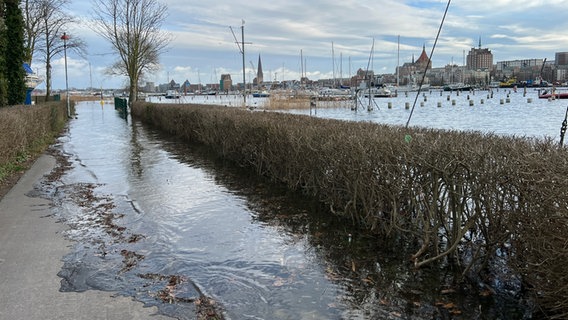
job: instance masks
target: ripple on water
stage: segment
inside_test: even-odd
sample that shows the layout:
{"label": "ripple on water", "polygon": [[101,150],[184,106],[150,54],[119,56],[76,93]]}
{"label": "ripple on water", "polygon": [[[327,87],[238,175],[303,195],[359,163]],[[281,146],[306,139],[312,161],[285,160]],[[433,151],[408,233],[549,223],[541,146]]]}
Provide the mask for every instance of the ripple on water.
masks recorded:
{"label": "ripple on water", "polygon": [[[77,246],[68,258],[70,283],[88,283],[91,287],[105,289],[114,288],[150,304],[157,304],[163,312],[184,319],[194,310],[191,303],[163,304],[156,298],[157,292],[164,289],[164,278],[175,277],[186,280],[177,287],[177,294],[189,298],[196,293],[190,289],[193,283],[207,296],[218,301],[231,319],[309,319],[422,318],[434,314],[430,309],[423,311],[423,305],[432,305],[435,301],[408,296],[405,287],[419,287],[426,297],[438,297],[440,281],[430,288],[420,287],[405,264],[406,259],[383,248],[374,240],[365,241],[360,237],[348,242],[348,234],[354,233],[349,223],[334,220],[326,215],[319,216],[316,208],[276,187],[218,162],[195,148],[161,136],[137,123],[126,122],[115,115],[112,109],[80,104],[76,107],[79,115],[70,127],[70,134],[62,140],[62,148],[72,154],[78,164],[64,179],[70,185],[86,182],[96,184],[95,192],[114,201],[117,218],[112,222],[125,228],[129,233],[141,235],[135,243],[105,242],[90,242],[91,247]],[[344,117],[357,117],[361,120],[372,116],[401,122],[408,111],[398,110],[355,114],[344,109],[328,110]],[[102,237],[103,231],[88,232],[77,222],[73,232],[78,237]],[[124,271],[122,249],[140,258],[129,270]],[[446,119],[457,119],[467,113],[457,109],[447,111]],[[477,307],[463,303],[464,315],[477,315]],[[430,121],[441,115],[430,108]],[[104,248],[108,253],[104,258],[100,253]],[[70,278],[79,275],[75,282]]]}

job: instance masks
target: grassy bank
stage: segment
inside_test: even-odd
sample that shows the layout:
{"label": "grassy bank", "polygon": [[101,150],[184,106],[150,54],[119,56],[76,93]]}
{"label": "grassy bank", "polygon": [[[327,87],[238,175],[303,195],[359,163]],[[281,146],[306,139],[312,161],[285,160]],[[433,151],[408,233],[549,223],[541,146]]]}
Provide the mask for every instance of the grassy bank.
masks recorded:
{"label": "grassy bank", "polygon": [[26,170],[31,162],[51,144],[64,127],[67,121],[67,114],[65,102],[51,102],[49,103],[30,106],[19,106],[0,108],[0,146],[0,197],[6,192],[18,174]]}
{"label": "grassy bank", "polygon": [[464,278],[493,282],[492,277],[503,277],[503,269],[513,278],[519,276],[524,287],[548,317],[566,318],[568,314],[568,278],[564,270],[568,262],[568,152],[550,140],[534,140],[467,132],[404,128],[368,123],[359,123],[267,112],[252,112],[234,108],[188,105],[159,105],[140,103],[133,106],[132,115],[169,133],[191,142],[205,144],[227,159],[281,183],[315,197],[328,206],[331,213],[348,217],[361,228],[372,231],[376,236],[407,253],[409,260],[417,267],[449,265],[463,271]]}

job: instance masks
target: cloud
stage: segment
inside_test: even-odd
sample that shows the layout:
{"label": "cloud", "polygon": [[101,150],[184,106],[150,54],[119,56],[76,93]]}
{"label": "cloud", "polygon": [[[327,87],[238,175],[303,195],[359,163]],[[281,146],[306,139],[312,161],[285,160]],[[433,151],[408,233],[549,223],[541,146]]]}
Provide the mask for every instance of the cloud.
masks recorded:
{"label": "cloud", "polygon": [[[254,0],[236,2],[220,0],[214,2],[198,1],[166,0],[169,14],[162,27],[173,35],[171,46],[160,58],[161,67],[158,72],[146,76],[159,84],[173,77],[179,83],[188,79],[192,82],[216,82],[221,73],[229,73],[235,83],[242,81],[242,57],[235,42],[241,42],[241,26],[244,19],[246,73],[252,72],[251,61],[255,64],[260,53],[265,72],[277,77],[299,77],[301,64],[300,57],[302,51],[309,78],[331,77],[341,65],[344,74],[366,67],[374,39],[373,68],[378,71],[394,73],[399,55],[401,64],[419,55],[424,44],[429,54],[448,1],[436,0],[348,0],[335,2],[319,0],[260,1]],[[553,58],[556,51],[568,51],[568,39],[565,35],[568,23],[564,16],[565,0],[496,0],[485,2],[463,0],[451,2],[433,58],[433,66],[440,67],[452,61],[461,64],[464,52],[477,45],[481,36],[483,46],[492,50],[496,61],[517,58]],[[83,21],[76,29],[89,45],[89,61],[95,70],[110,65],[115,58],[110,52],[109,45],[86,24],[90,4],[89,0],[77,0],[72,3],[71,11],[81,15]],[[115,79],[97,74],[109,84],[123,85],[123,79]],[[88,83],[88,73],[83,69],[77,85]],[[62,80],[54,78],[54,86],[61,86]],[[400,53],[397,50],[400,35]]]}

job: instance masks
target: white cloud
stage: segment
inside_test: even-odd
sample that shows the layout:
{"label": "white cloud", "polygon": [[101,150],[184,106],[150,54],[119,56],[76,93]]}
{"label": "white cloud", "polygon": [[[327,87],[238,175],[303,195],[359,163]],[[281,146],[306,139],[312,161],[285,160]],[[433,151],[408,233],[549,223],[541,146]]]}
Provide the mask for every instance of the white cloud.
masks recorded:
{"label": "white cloud", "polygon": [[[397,61],[397,37],[400,36],[400,54],[401,64],[419,55],[424,44],[429,54],[448,1],[432,0],[359,0],[331,1],[315,0],[261,1],[257,0],[239,1],[218,0],[214,2],[170,0],[163,2],[169,7],[169,16],[162,27],[173,34],[174,39],[168,51],[161,56],[161,70],[146,78],[159,83],[172,78],[178,82],[216,82],[222,73],[230,73],[235,83],[242,80],[242,60],[229,26],[233,28],[237,41],[241,40],[241,24],[244,19],[245,42],[251,42],[245,46],[247,74],[252,72],[251,61],[256,65],[260,53],[265,76],[298,78],[300,73],[300,52],[302,50],[309,78],[330,77],[333,73],[332,67],[342,65],[344,74],[366,67],[373,39],[375,43],[373,69],[382,72],[394,72]],[[563,15],[566,0],[497,0],[486,2],[463,0],[451,2],[433,59],[434,66],[442,66],[453,61],[461,64],[464,51],[477,46],[480,36],[483,46],[492,50],[497,61],[512,58],[553,58],[556,51],[568,51],[568,38],[564,35],[568,23]],[[94,70],[102,69],[114,61],[107,44],[85,22],[76,28],[89,45],[89,60]],[[72,5],[72,11],[81,14],[84,22],[90,9],[90,1],[76,0]],[[89,77],[84,67],[78,67],[78,86],[87,86]],[[96,74],[107,83],[123,84],[124,80]],[[54,78],[54,87],[61,86],[63,81]],[[332,61],[332,41],[336,63]]]}

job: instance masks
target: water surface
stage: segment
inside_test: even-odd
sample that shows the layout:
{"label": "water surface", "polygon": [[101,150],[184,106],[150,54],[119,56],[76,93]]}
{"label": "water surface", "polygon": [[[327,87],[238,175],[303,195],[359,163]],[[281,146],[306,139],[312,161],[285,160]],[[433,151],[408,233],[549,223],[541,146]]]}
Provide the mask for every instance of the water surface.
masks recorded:
{"label": "water surface", "polygon": [[[407,258],[411,254],[350,228],[351,223],[333,218],[315,203],[216,158],[198,146],[192,146],[162,135],[131,119],[121,119],[111,105],[102,106],[97,102],[83,102],[77,105],[77,119],[72,120],[68,132],[60,141],[58,148],[71,159],[71,168],[53,191],[56,215],[70,226],[67,236],[78,241],[65,260],[62,291],[108,290],[131,296],[150,305],[157,305],[162,313],[182,319],[195,319],[195,300],[201,296],[207,297],[229,319],[430,319],[487,317],[518,318],[521,311],[516,302],[503,297],[478,297],[475,289],[453,283],[452,273],[433,269],[415,271],[410,268]],[[533,105],[527,106],[481,106],[470,109],[430,108],[441,122],[450,119],[473,124],[462,118],[465,112],[494,114],[489,118],[502,118],[502,109],[523,111],[525,124],[534,120],[542,124],[559,115],[560,105]],[[400,121],[407,112],[404,108],[353,112],[345,108],[335,109],[318,110],[317,117],[342,113],[338,118],[372,120],[373,116]],[[441,110],[454,115],[443,119]],[[425,116],[418,111],[416,120]]]}
{"label": "water surface", "polygon": [[[527,136],[541,138],[548,137],[559,140],[560,128],[565,116],[568,100],[555,100],[539,99],[537,88],[519,88],[516,92],[512,89],[498,89],[467,92],[447,92],[436,90],[418,93],[418,99],[416,92],[400,93],[396,98],[375,98],[369,103],[368,99],[364,99],[357,103],[353,101],[337,102],[318,101],[316,109],[303,109],[282,111],[321,117],[355,121],[369,121],[377,123],[405,126],[408,122],[410,126],[415,126],[450,130],[475,131],[505,135]],[[232,95],[220,96],[185,96],[175,100],[151,98],[152,103],[186,103],[213,104],[231,106],[242,106],[242,97]],[[249,97],[247,101],[249,106],[263,108],[271,103],[270,98],[257,98]]]}

